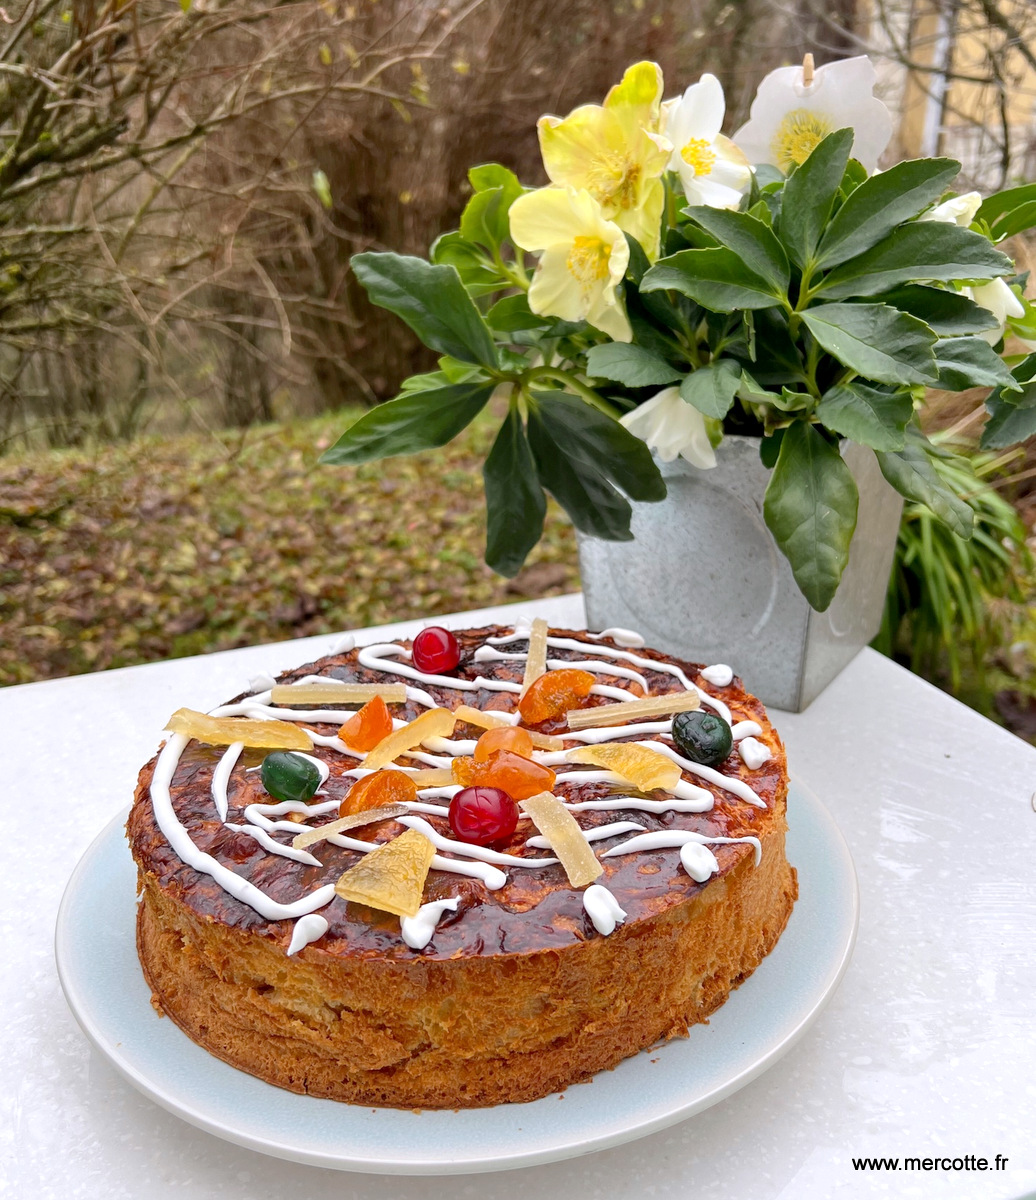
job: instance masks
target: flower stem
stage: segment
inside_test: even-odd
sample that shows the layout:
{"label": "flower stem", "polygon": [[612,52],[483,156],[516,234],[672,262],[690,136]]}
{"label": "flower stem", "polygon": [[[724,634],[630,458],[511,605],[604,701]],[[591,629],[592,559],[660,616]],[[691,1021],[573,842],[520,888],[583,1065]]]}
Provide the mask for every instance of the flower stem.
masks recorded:
{"label": "flower stem", "polygon": [[523,380],[526,385],[531,384],[539,380],[549,380],[560,383],[568,389],[576,393],[584,400],[603,413],[617,420],[621,415],[620,411],[594,390],[580,380],[570,372],[551,367],[541,366],[524,373]]}

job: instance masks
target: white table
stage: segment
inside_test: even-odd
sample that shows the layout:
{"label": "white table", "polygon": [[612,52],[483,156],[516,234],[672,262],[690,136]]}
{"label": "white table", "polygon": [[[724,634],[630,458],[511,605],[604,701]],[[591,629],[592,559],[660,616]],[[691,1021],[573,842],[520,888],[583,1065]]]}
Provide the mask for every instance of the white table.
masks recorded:
{"label": "white table", "polygon": [[[418,1200],[446,1195],[508,1200],[521,1192],[570,1198],[663,1196],[760,1200],[887,1196],[1017,1198],[1036,1190],[1036,750],[868,649],[803,714],[775,714],[794,774],[827,804],[851,846],[859,874],[862,909],[858,944],[847,976],[818,1022],[778,1065],[725,1101],[675,1127],[613,1150],[518,1172],[431,1179],[342,1174],[261,1157],[198,1131],[142,1098],[91,1050],[65,1005],[53,968],[52,929],[64,883],[92,837],[128,802],[139,766],[151,755],[168,714],[182,704],[204,710],[242,689],[252,675],[294,666],[328,651],[336,639],[320,637],[0,690],[5,846],[2,868],[4,951],[0,999],[3,1027],[0,1195],[12,1197],[305,1200]],[[850,1159],[865,1156],[968,1156],[1009,1159],[1001,1171],[905,1173],[854,1170]],[[513,620],[517,612],[545,616],[556,624],[583,625],[582,598],[571,596],[443,618],[456,626]],[[425,621],[368,630],[359,640],[412,635]]]}

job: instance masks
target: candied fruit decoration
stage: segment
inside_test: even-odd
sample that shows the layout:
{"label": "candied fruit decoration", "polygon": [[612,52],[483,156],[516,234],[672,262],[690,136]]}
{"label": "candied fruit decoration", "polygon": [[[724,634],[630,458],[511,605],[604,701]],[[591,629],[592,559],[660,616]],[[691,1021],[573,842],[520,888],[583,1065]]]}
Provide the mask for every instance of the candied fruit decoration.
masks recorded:
{"label": "candied fruit decoration", "polygon": [[[455,712],[456,719],[481,729],[495,729],[508,726],[509,722],[501,719],[502,715],[492,711],[484,712],[466,705],[460,705]],[[562,738],[546,735],[533,730],[527,730],[531,738],[534,747],[557,752],[565,748]]]}
{"label": "candied fruit decoration", "polygon": [[375,696],[341,726],[338,733],[340,740],[352,749],[366,753],[370,751],[393,732],[393,723],[384,699],[379,696]]}
{"label": "candied fruit decoration", "polygon": [[582,887],[591,883],[603,873],[603,867],[594,854],[575,818],[553,794],[545,792],[522,800],[521,808],[532,820],[541,834],[548,840],[555,856],[560,860],[573,887]]}
{"label": "candied fruit decoration", "polygon": [[417,799],[417,788],[410,776],[401,771],[388,769],[377,771],[358,780],[351,788],[340,804],[338,816],[343,817],[391,804],[409,803]]}
{"label": "candied fruit decoration", "polygon": [[329,679],[325,681],[274,686],[271,691],[271,702],[278,705],[282,704],[290,706],[315,704],[328,705],[364,704],[378,696],[389,703],[405,703],[407,698],[405,684],[355,684]]}
{"label": "candied fruit decoration", "polygon": [[333,835],[342,833],[350,829],[357,828],[402,815],[408,811],[405,804],[392,804],[344,816],[315,828],[307,828],[292,839],[292,846],[297,849],[304,849]]}
{"label": "candied fruit decoration", "polygon": [[682,777],[679,766],[661,752],[631,743],[603,743],[598,745],[582,747],[569,751],[567,757],[569,761],[596,765],[616,773],[642,791],[658,789],[672,790]]}
{"label": "candied fruit decoration", "polygon": [[495,751],[506,750],[531,760],[533,751],[533,741],[529,731],[512,726],[502,726],[488,730],[479,738],[474,751],[475,762],[485,762]]}
{"label": "candied fruit decoration", "polygon": [[403,917],[416,917],[421,905],[425,881],[436,849],[429,839],[415,830],[408,830],[402,834],[371,851],[358,863],[343,874],[335,884],[335,892],[343,898]]}
{"label": "candied fruit decoration", "polygon": [[569,729],[573,731],[662,717],[699,709],[700,698],[697,692],[685,691],[664,694],[631,701],[603,705],[572,711],[567,714]]}
{"label": "candied fruit decoration", "polygon": [[466,787],[455,794],[449,806],[449,822],[456,839],[480,846],[489,846],[507,840],[514,832],[520,814],[513,798],[500,788],[483,786]]}
{"label": "candied fruit decoration", "polygon": [[461,757],[453,759],[452,768],[454,780],[466,786],[485,786],[502,789],[517,801],[553,788],[556,776],[554,771],[538,763],[507,750],[498,750],[482,763],[473,758]]}
{"label": "candied fruit decoration", "polygon": [[456,721],[455,714],[444,708],[434,708],[424,712],[407,725],[389,734],[371,750],[363,761],[363,765],[373,770],[386,766],[400,756],[415,748],[426,738],[437,737],[449,737],[453,732]]}
{"label": "candied fruit decoration", "polygon": [[455,670],[460,660],[460,649],[457,640],[449,631],[442,627],[433,626],[424,629],[414,639],[412,645],[412,662],[417,669],[428,674],[441,674]]}
{"label": "candied fruit decoration", "polygon": [[308,758],[296,752],[275,751],[265,756],[260,768],[260,779],[267,792],[278,801],[291,801],[308,802],[315,794],[321,783],[321,770]]}
{"label": "candied fruit decoration", "polygon": [[529,643],[522,689],[522,696],[526,693],[532,684],[547,671],[547,638],[549,630],[547,622],[541,618],[537,618],[533,621],[530,631]]}
{"label": "candied fruit decoration", "polygon": [[733,741],[731,726],[716,714],[701,712],[682,713],[673,721],[672,736],[677,748],[692,761],[709,766],[715,766],[724,761],[731,752]]}
{"label": "candied fruit decoration", "polygon": [[230,745],[240,741],[245,747],[311,751],[312,743],[305,731],[288,722],[230,717],[218,718],[182,707],[172,715],[165,727],[168,731],[212,745]]}
{"label": "candied fruit decoration", "polygon": [[576,669],[559,669],[546,672],[533,682],[519,701],[519,712],[526,723],[536,725],[556,717],[577,706],[576,702],[587,697],[595,681],[594,676],[588,672]]}

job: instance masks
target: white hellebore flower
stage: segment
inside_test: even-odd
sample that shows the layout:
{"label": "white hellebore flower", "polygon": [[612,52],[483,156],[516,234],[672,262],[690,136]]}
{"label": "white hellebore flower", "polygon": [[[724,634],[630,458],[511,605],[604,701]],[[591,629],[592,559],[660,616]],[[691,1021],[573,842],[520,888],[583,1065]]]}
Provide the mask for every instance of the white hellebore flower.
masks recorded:
{"label": "white hellebore flower", "polygon": [[892,136],[892,118],[886,106],[872,94],[877,74],[868,56],[858,56],[820,66],[807,84],[803,66],[783,67],[770,72],[761,83],[751,107],[749,121],[734,134],[734,140],[753,164],[769,163],[785,171],[804,162],[816,145],[832,132],[851,127],[854,132],[852,155],[871,173]]}
{"label": "white hellebore flower", "polygon": [[[998,323],[996,328],[977,334],[994,347],[1004,334],[1008,318],[1020,319],[1025,316],[1025,308],[1003,278],[996,278],[987,282],[963,288],[963,293],[973,299],[975,303],[991,312]],[[973,191],[949,199],[923,213],[917,220],[951,223],[964,227],[970,226],[982,202],[980,193]]]}
{"label": "white hellebore flower", "polygon": [[629,262],[629,248],[621,228],[603,217],[601,206],[585,189],[549,187],[523,194],[512,204],[509,215],[511,235],[516,245],[529,252],[542,252],[527,296],[532,312],[572,321],[584,319],[616,341],[631,342],[633,333],[617,292]]}
{"label": "white hellebore flower", "polygon": [[663,462],[671,462],[679,455],[694,466],[704,469],[715,467],[716,457],[707,433],[703,415],[695,408],[683,400],[677,387],[669,387],[660,392],[621,418],[620,423],[630,432],[647,443]]}
{"label": "white hellebore flower", "polygon": [[712,74],[703,74],[699,82],[688,87],[682,96],[663,105],[664,133],[674,147],[668,166],[679,175],[689,204],[725,208],[736,208],[752,174],[748,160],[737,146],[720,132],[725,112],[725,101],[721,82]]}

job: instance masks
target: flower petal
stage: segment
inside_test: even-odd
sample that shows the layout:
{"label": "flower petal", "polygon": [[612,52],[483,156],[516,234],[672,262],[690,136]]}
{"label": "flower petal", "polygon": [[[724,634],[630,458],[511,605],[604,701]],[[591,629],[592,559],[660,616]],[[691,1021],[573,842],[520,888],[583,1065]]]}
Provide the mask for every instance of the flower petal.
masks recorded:
{"label": "flower petal", "polygon": [[511,235],[517,246],[528,251],[540,251],[560,243],[570,243],[574,237],[587,234],[603,221],[599,207],[587,193],[573,188],[558,188],[546,187],[522,195],[513,202],[509,212]]}

